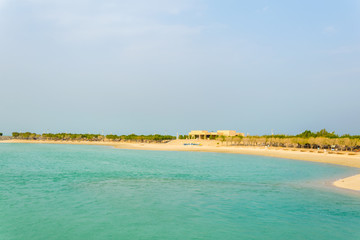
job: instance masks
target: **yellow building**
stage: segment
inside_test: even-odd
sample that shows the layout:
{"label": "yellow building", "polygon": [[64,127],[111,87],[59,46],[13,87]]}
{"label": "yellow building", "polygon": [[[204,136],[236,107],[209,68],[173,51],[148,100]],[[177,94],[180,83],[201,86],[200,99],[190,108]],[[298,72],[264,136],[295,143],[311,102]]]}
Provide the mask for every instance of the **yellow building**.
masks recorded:
{"label": "yellow building", "polygon": [[205,130],[191,130],[193,131],[189,132],[189,138],[192,139],[208,139],[215,138],[221,136],[229,137],[238,136],[244,136],[244,133],[238,133],[234,130],[219,130],[216,132],[209,132]]}

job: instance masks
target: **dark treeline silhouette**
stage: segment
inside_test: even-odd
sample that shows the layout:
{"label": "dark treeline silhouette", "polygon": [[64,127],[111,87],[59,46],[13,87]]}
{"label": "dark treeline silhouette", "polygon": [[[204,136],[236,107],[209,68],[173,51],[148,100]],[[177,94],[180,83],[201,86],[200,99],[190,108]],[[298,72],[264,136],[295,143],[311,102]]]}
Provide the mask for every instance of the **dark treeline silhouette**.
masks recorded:
{"label": "dark treeline silhouette", "polygon": [[83,134],[61,133],[47,133],[39,134],[28,132],[22,133],[16,132],[12,133],[13,138],[17,139],[36,140],[51,140],[74,141],[105,141],[103,140],[110,141],[124,141],[147,142],[159,142],[176,139],[176,136],[154,134],[156,135],[138,135],[134,134],[126,135],[112,135],[90,134]]}

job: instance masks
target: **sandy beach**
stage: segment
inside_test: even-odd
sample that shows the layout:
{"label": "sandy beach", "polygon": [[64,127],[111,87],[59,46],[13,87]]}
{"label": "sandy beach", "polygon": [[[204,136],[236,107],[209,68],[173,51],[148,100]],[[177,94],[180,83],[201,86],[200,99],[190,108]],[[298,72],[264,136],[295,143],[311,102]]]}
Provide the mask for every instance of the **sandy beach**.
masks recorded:
{"label": "sandy beach", "polygon": [[334,182],[334,186],[336,186],[342,188],[353,190],[360,191],[360,174],[354,176],[342,179],[339,180]]}
{"label": "sandy beach", "polygon": [[[15,143],[60,144],[100,145],[107,146],[111,146],[122,149],[146,150],[161,151],[183,151],[206,152],[213,152],[226,153],[241,154],[258,155],[282,158],[316,162],[341,165],[346,166],[360,168],[360,153],[354,153],[321,151],[310,149],[307,150],[303,149],[256,147],[234,146],[228,146],[222,144],[217,141],[203,141],[175,140],[168,143],[130,143],[105,141],[101,142],[76,141],[24,140],[7,140],[5,141],[0,141],[0,143]],[[336,187],[358,191],[360,191],[360,173],[359,175],[337,180],[332,184]],[[202,145],[183,145],[186,143],[200,144]]]}

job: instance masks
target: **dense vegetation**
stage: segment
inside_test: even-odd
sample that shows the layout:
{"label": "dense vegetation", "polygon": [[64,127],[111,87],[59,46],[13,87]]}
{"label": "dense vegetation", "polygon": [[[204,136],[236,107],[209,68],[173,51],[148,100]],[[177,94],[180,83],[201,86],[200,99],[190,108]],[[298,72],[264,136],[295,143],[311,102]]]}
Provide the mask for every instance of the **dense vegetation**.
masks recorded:
{"label": "dense vegetation", "polygon": [[13,138],[17,139],[48,140],[56,140],[79,141],[105,141],[103,140],[112,141],[125,141],[148,142],[159,142],[163,141],[176,139],[176,137],[168,135],[161,135],[157,134],[153,135],[138,135],[134,134],[117,136],[119,135],[106,135],[106,136],[98,134],[83,134],[61,133],[52,134],[54,133],[47,133],[39,134],[28,132],[22,133],[16,132],[12,133]]}
{"label": "dense vegetation", "polygon": [[351,151],[360,149],[360,135],[353,135],[345,134],[340,136],[332,132],[327,132],[325,128],[317,132],[312,132],[307,130],[300,134],[296,135],[274,135],[252,136],[240,137],[242,136],[226,138],[224,137],[217,139],[228,145],[234,145],[257,146],[291,147],[300,148],[323,149],[342,150],[346,151],[349,150]]}
{"label": "dense vegetation", "polygon": [[3,133],[0,133],[0,136],[3,136]]}
{"label": "dense vegetation", "polygon": [[188,137],[188,135],[179,135],[179,139],[187,139]]}
{"label": "dense vegetation", "polygon": [[131,141],[147,142],[151,142],[155,141],[158,142],[160,141],[173,140],[177,138],[175,136],[167,135],[161,135],[157,134],[153,135],[140,135],[132,134],[130,135],[120,135],[122,136],[114,135],[107,135],[105,136],[106,138],[107,139],[115,141],[120,141],[124,140]]}

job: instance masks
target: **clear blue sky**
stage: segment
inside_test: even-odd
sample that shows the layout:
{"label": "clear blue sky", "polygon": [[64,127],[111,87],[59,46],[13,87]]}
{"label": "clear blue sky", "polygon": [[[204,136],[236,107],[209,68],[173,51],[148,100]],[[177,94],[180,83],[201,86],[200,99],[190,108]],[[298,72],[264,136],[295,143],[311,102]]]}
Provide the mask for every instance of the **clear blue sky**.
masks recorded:
{"label": "clear blue sky", "polygon": [[56,132],[101,132],[119,134],[186,133],[192,129],[216,130],[221,129],[232,129],[251,134],[270,134],[272,129],[277,133],[293,134],[308,129],[316,131],[322,128],[340,133],[360,134],[360,0],[281,1],[197,0],[90,0],[0,0],[0,131],[9,134],[13,131]]}

